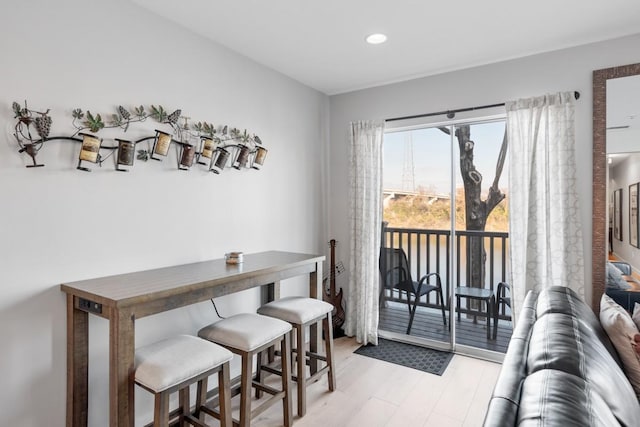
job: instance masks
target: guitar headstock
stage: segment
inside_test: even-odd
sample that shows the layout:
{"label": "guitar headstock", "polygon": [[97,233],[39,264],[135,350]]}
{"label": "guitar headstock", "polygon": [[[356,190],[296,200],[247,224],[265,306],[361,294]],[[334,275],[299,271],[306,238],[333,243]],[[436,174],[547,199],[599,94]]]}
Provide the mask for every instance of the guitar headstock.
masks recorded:
{"label": "guitar headstock", "polygon": [[331,248],[335,248],[336,244],[337,246],[337,241],[335,239],[331,239],[328,243]]}

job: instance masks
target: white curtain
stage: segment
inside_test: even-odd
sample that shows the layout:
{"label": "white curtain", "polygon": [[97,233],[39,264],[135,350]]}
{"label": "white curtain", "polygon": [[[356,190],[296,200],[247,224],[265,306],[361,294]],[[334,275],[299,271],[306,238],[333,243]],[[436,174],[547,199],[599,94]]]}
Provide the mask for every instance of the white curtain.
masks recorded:
{"label": "white curtain", "polygon": [[572,288],[584,299],[584,275],[583,242],[576,178],[574,119],[574,93],[565,92],[506,103],[510,164],[509,169],[510,249],[513,320],[517,319],[524,297],[530,289],[559,285]]}
{"label": "white curtain", "polygon": [[379,274],[378,263],[382,214],[382,146],[384,126],[384,121],[361,121],[350,123],[350,187],[349,196],[350,200],[349,219],[350,243],[350,268],[348,294],[346,312],[345,331],[348,336],[355,336],[357,341],[363,344],[372,343],[377,345]]}

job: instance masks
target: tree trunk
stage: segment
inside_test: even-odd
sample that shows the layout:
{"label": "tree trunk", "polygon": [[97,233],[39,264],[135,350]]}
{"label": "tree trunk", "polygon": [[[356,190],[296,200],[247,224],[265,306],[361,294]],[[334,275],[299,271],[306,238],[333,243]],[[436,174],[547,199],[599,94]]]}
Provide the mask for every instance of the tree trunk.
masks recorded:
{"label": "tree trunk", "polygon": [[[505,197],[498,185],[506,156],[507,144],[506,128],[503,138],[501,149],[497,160],[495,176],[486,200],[482,200],[482,174],[476,170],[474,163],[474,144],[470,136],[470,125],[460,125],[455,128],[455,135],[459,143],[460,170],[464,186],[466,231],[485,231],[487,219],[492,211]],[[468,236],[467,243],[468,283],[463,285],[474,287],[483,288],[485,284],[485,273],[486,253],[484,249],[483,238],[479,236]],[[440,130],[447,134],[451,134],[448,127],[441,127]],[[478,301],[472,299],[472,307],[476,310]]]}
{"label": "tree trunk", "polygon": [[[455,133],[459,144],[460,162],[460,170],[464,185],[466,230],[471,231],[484,231],[488,214],[486,202],[481,200],[482,174],[476,170],[474,163],[474,143],[470,138],[470,125],[464,125],[456,128]],[[486,257],[482,236],[468,236],[467,241],[468,261],[468,268],[469,274],[467,286],[484,288],[484,268]]]}
{"label": "tree trunk", "polygon": [[[507,144],[506,129],[497,163],[495,177],[486,200],[482,200],[481,194],[482,188],[482,174],[476,170],[474,163],[474,143],[470,137],[470,125],[457,126],[455,134],[459,145],[461,175],[463,180],[465,199],[465,218],[467,231],[476,231],[481,232],[485,230],[487,219],[491,212],[505,197],[498,187],[499,180],[503,167],[506,154]],[[468,258],[468,286],[481,288],[485,288],[485,275],[486,253],[482,236],[468,236],[467,242]],[[478,309],[475,299],[472,304],[473,309]]]}

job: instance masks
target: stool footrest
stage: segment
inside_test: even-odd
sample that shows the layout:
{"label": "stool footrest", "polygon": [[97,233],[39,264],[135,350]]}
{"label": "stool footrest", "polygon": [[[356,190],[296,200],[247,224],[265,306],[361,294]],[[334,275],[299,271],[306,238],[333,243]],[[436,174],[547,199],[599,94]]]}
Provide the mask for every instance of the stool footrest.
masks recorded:
{"label": "stool footrest", "polygon": [[322,375],[326,374],[329,369],[329,367],[328,366],[324,366],[324,367],[320,369],[315,373],[305,380],[307,384],[311,384],[319,380]]}
{"label": "stool footrest", "polygon": [[261,370],[277,375],[281,375],[281,371],[280,370],[270,366],[263,366],[262,365]]}
{"label": "stool footrest", "polygon": [[195,426],[200,427],[208,427],[205,423],[196,418],[190,414],[186,414],[188,415],[184,415],[183,419],[188,423]]}
{"label": "stool footrest", "polygon": [[277,394],[282,392],[283,391],[279,390],[267,385],[261,384],[255,381],[253,381],[253,387],[263,392],[265,392],[275,396]]}
{"label": "stool footrest", "polygon": [[[279,400],[283,399],[285,392],[281,391],[276,394],[272,396],[253,409],[251,411],[251,419],[253,419],[271,407],[275,403]],[[235,425],[235,419],[234,422]]]}
{"label": "stool footrest", "polygon": [[[320,354],[308,352],[307,350],[306,355],[308,358],[322,361],[326,362],[327,360],[326,356]],[[308,359],[307,361],[307,365],[308,365],[310,361]]]}
{"label": "stool footrest", "polygon": [[[220,420],[220,413],[218,410],[208,407],[205,406],[201,408],[201,411],[214,418],[218,420]],[[239,425],[239,420],[235,418],[232,418],[232,423],[234,427]],[[205,427],[207,427],[206,424]]]}

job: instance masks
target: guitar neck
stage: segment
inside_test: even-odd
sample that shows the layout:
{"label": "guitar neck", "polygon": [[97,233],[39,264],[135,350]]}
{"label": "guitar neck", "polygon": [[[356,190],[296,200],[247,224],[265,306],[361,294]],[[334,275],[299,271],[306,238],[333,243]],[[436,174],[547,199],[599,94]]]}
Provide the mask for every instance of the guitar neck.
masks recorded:
{"label": "guitar neck", "polygon": [[333,299],[336,295],[335,272],[335,247],[336,243],[333,238],[330,242],[331,253],[330,256],[330,295]]}

